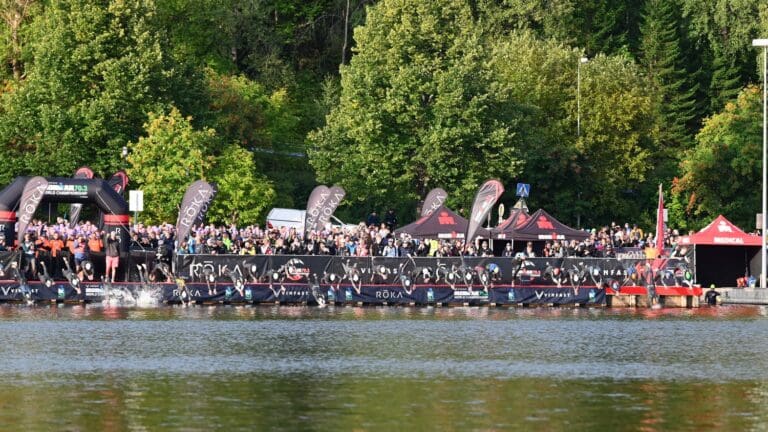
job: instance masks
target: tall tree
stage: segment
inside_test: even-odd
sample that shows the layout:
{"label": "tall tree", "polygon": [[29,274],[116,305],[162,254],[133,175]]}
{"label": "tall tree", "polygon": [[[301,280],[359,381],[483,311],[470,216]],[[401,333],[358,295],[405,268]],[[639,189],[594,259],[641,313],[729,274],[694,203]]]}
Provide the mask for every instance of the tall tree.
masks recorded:
{"label": "tall tree", "polygon": [[98,0],[75,2],[52,0],[34,23],[31,44],[33,60],[27,67],[27,79],[15,86],[3,99],[4,108],[0,115],[0,155],[11,169],[0,174],[0,181],[22,173],[53,174],[71,173],[79,166],[87,164],[103,175],[113,172],[120,164],[120,149],[128,142],[139,137],[148,112],[160,111],[177,104],[184,113],[196,113],[206,105],[202,76],[170,56],[163,31],[154,24],[154,0],[131,0],[105,3]]}
{"label": "tall tree", "polygon": [[709,90],[710,100],[710,112],[715,113],[723,109],[727,102],[735,100],[743,87],[740,70],[733,58],[729,58],[721,49],[716,49],[714,53],[714,60],[712,64],[712,73]]}
{"label": "tall tree", "polygon": [[172,108],[169,113],[150,114],[149,119],[145,126],[146,135],[127,145],[130,151],[127,160],[130,165],[127,170],[128,175],[145,194],[145,208],[142,217],[150,223],[171,222],[176,220],[178,209],[187,186],[194,181],[200,179],[208,180],[214,159],[210,154],[210,149],[218,146],[218,139],[214,130],[206,129],[199,131],[195,130],[189,117],[184,117],[177,108]]}
{"label": "tall tree", "polygon": [[[690,24],[688,30],[690,39],[697,42],[698,51],[709,50],[713,53],[713,61],[717,61],[716,57],[721,56],[725,63],[732,62],[739,74],[741,86],[754,82],[758,75],[754,60],[757,52],[751,46],[751,40],[760,36],[760,11],[766,7],[764,2],[749,0],[680,0],[684,16],[688,18]],[[724,88],[735,88],[739,87],[716,82],[712,82],[709,87],[716,94],[709,94],[710,98],[719,98],[718,92]],[[730,81],[733,77],[733,72],[722,74],[711,74],[712,79]],[[709,67],[714,71],[718,67]]]}
{"label": "tall tree", "polygon": [[698,87],[689,88],[688,73],[681,48],[680,16],[674,0],[648,0],[644,12],[644,19],[642,27],[641,60],[652,85],[654,98],[654,106],[658,119],[657,138],[661,145],[662,154],[659,155],[661,159],[674,160],[685,150],[691,147],[693,142],[693,132],[686,128],[697,115],[695,95]]}
{"label": "tall tree", "polygon": [[24,72],[24,68],[22,56],[23,41],[22,38],[22,26],[37,6],[37,0],[2,0],[0,3],[0,15],[6,27],[8,41],[6,58],[15,80],[20,80]]}
{"label": "tall tree", "polygon": [[208,219],[214,222],[229,224],[246,224],[257,223],[266,215],[266,211],[272,206],[275,198],[275,192],[271,183],[263,176],[258,174],[254,162],[252,153],[237,145],[230,145],[225,148],[221,156],[217,158],[215,166],[211,171],[210,178],[217,184],[218,194],[211,207]]}
{"label": "tall tree", "polygon": [[508,180],[519,172],[516,154],[519,138],[515,135],[521,115],[516,105],[510,101],[504,89],[496,85],[493,74],[487,66],[489,54],[468,2],[460,0],[421,1],[417,0],[385,0],[370,8],[366,25],[355,30],[356,53],[348,66],[341,66],[341,100],[327,117],[327,126],[310,134],[310,160],[321,182],[338,183],[344,186],[352,200],[370,199],[411,208],[414,201],[425,194],[430,187],[440,186],[447,190],[457,204],[467,205],[478,185],[490,176]]}
{"label": "tall tree", "polygon": [[[552,211],[565,220],[575,224],[579,218],[589,223],[605,222],[613,217],[637,214],[639,203],[626,199],[625,192],[635,188],[647,178],[653,147],[647,138],[650,121],[650,99],[645,81],[636,65],[625,56],[597,56],[581,66],[580,96],[577,92],[577,70],[582,53],[553,40],[539,40],[530,32],[517,32],[497,41],[492,63],[503,86],[507,86],[514,98],[526,104],[526,135],[519,147],[524,166],[521,178],[534,186],[530,202]],[[577,117],[581,117],[581,136],[577,136]],[[577,106],[579,95],[581,99],[580,111]]]}
{"label": "tall tree", "polygon": [[688,151],[681,166],[683,174],[678,185],[678,191],[690,205],[686,208],[692,220],[707,220],[721,213],[725,215],[735,223],[742,226],[753,226],[755,213],[760,206],[760,195],[754,188],[761,183],[761,157],[762,93],[760,88],[748,87],[741,92],[736,101],[727,103],[723,111],[707,119],[701,131],[696,138],[697,144],[695,148]]}

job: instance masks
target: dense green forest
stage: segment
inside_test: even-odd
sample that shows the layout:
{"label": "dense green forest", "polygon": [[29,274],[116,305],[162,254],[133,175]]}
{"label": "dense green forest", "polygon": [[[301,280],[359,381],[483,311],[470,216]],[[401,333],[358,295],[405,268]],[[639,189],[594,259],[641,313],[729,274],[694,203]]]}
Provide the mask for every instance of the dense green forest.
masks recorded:
{"label": "dense green forest", "polygon": [[[348,220],[360,219],[373,209],[396,208],[402,221],[412,220],[418,200],[435,186],[448,190],[454,208],[469,207],[475,189],[487,178],[499,178],[511,190],[516,182],[532,183],[531,207],[544,207],[565,222],[585,226],[625,221],[648,222],[655,207],[657,183],[663,183],[673,226],[693,229],[720,212],[749,230],[760,207],[761,133],[761,51],[751,46],[751,39],[768,36],[768,4],[747,0],[0,0],[4,62],[0,108],[0,185],[19,175],[70,175],[85,164],[104,177],[125,168],[132,182],[129,188],[145,190],[145,221],[173,220],[186,185],[198,177],[218,183],[220,192],[209,217],[218,222],[250,223],[260,221],[271,206],[302,207],[315,183],[340,184],[348,193],[339,212]],[[502,201],[514,203],[513,190]]]}

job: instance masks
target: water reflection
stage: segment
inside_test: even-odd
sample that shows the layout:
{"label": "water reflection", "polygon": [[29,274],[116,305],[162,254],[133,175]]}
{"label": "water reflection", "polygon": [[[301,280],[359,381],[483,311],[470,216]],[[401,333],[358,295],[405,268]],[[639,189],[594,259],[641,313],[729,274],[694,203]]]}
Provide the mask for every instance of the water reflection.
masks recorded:
{"label": "water reflection", "polygon": [[4,372],[0,377],[0,424],[12,430],[249,430],[272,429],[363,430],[486,429],[553,430],[726,430],[765,429],[768,411],[768,320],[760,308],[744,307],[685,309],[463,308],[245,307],[172,307],[148,309],[79,306],[67,307],[33,307],[1,306],[0,311],[0,350]]}
{"label": "water reflection", "polygon": [[242,375],[225,377],[149,375],[72,376],[61,382],[35,382],[28,384],[10,384],[0,397],[0,406],[14,408],[0,410],[0,422],[24,430],[151,430],[166,429],[189,430],[353,430],[451,430],[488,429],[588,431],[595,430],[629,431],[702,430],[708,429],[739,430],[761,428],[766,415],[764,400],[754,401],[743,396],[759,391],[762,385],[751,383],[707,384],[692,382],[665,382],[559,381],[522,378],[498,381],[458,380],[451,381],[355,378],[346,377],[336,380],[326,380],[308,376]]}

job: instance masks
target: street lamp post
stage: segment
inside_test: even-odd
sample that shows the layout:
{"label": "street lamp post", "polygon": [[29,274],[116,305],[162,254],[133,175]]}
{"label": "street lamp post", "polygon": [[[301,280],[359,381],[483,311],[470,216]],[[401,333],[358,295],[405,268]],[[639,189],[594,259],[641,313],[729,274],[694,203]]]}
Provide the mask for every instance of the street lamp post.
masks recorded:
{"label": "street lamp post", "polygon": [[128,150],[127,146],[123,146],[122,149],[121,154],[121,158],[122,164],[121,169],[125,170],[126,162],[127,162]]}
{"label": "street lamp post", "polygon": [[577,138],[580,138],[580,73],[581,65],[586,63],[590,60],[586,57],[580,57],[579,61],[577,64]]}
{"label": "street lamp post", "polygon": [[768,201],[768,196],[766,182],[766,175],[768,164],[768,153],[765,151],[768,146],[768,103],[767,101],[768,95],[767,91],[768,87],[768,39],[754,39],[751,45],[763,48],[763,137],[762,160],[762,176],[761,180],[762,188],[762,218],[761,237],[762,241],[761,254],[760,288],[766,288],[766,247],[765,238]]}
{"label": "street lamp post", "polygon": [[[580,139],[580,73],[581,65],[586,63],[590,60],[586,57],[580,57],[577,66],[577,139]],[[577,226],[580,230],[581,226],[580,219],[581,219],[580,210],[577,213]],[[579,191],[578,196],[580,206],[581,193]]]}

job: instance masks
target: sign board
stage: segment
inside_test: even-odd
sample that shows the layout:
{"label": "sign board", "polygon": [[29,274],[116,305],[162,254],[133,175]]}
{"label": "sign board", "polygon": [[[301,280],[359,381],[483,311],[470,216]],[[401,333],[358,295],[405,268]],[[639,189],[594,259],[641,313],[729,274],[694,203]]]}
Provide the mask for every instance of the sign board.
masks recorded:
{"label": "sign board", "polygon": [[129,193],[129,210],[135,212],[143,212],[143,191],[139,190],[130,190]]}
{"label": "sign board", "polygon": [[763,221],[763,217],[762,213],[757,213],[756,216],[756,229],[758,230],[762,230]]}
{"label": "sign board", "polygon": [[516,187],[516,196],[518,196],[524,198],[529,196],[530,190],[530,184],[520,183],[518,183]]}

